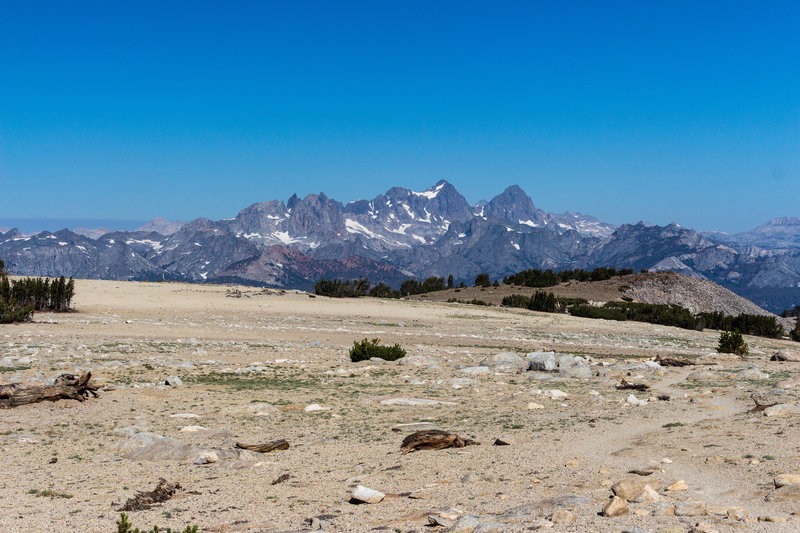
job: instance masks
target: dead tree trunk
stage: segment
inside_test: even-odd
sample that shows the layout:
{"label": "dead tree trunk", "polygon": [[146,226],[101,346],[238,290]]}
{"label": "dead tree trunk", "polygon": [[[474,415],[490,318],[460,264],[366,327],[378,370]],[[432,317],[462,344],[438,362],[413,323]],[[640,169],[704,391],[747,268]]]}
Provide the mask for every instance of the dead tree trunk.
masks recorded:
{"label": "dead tree trunk", "polygon": [[89,396],[97,397],[97,387],[91,383],[91,372],[84,372],[79,378],[71,374],[62,374],[55,379],[53,385],[44,385],[15,383],[0,385],[0,408],[11,408],[23,405],[45,401],[56,401],[62,399],[74,399],[82,402]]}

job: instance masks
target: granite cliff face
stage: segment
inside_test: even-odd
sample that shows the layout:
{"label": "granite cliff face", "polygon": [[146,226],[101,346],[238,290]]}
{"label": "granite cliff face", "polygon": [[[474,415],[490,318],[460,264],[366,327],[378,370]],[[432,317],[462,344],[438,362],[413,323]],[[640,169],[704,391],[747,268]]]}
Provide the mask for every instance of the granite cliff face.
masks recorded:
{"label": "granite cliff face", "polygon": [[371,200],[358,200],[344,205],[322,193],[252,204],[230,219],[215,221],[201,218],[185,223],[157,219],[136,231],[82,235],[70,230],[24,235],[13,229],[0,234],[0,255],[14,274],[116,279],[236,282],[276,287],[309,289],[320,277],[364,278],[396,285],[404,278],[454,275],[456,280],[469,282],[481,271],[496,279],[527,268],[592,268],[596,266],[673,271],[716,282],[774,311],[800,302],[800,244],[799,219],[777,219],[746,234],[731,236],[715,233],[702,234],[676,225],[656,226],[639,223],[617,227],[578,213],[551,214],[539,209],[522,189],[513,185],[495,198],[471,206],[448,181],[441,181],[421,192],[395,187]]}

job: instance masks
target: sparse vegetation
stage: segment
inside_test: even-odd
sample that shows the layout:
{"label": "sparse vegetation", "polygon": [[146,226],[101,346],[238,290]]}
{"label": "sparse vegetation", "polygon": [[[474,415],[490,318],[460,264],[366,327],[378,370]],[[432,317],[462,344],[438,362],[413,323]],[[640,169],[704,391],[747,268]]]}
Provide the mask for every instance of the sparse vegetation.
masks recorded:
{"label": "sparse vegetation", "polygon": [[[125,513],[121,513],[120,518],[116,523],[118,528],[117,533],[173,533],[171,527],[163,530],[157,526],[153,526],[151,529],[141,530],[138,528],[133,528],[132,524],[128,521],[128,517]],[[197,525],[190,526],[186,526],[181,532],[176,531],[175,533],[197,533],[199,530]]]}
{"label": "sparse vegetation", "polygon": [[370,359],[374,357],[389,361],[393,361],[401,358],[406,355],[406,351],[397,344],[390,346],[383,346],[379,345],[380,341],[378,338],[370,340],[365,338],[360,342],[356,341],[351,349],[349,353],[351,361],[356,362]]}
{"label": "sparse vegetation", "polygon": [[717,350],[718,353],[731,353],[742,356],[749,354],[749,347],[745,342],[740,331],[738,329],[733,331],[723,331],[720,335]]}

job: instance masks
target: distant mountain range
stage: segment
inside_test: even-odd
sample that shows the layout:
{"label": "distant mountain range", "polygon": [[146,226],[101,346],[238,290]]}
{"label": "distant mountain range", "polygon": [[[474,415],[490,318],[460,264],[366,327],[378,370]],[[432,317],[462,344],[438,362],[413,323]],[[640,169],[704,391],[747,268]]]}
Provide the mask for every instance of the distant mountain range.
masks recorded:
{"label": "distant mountain range", "polygon": [[227,282],[309,290],[320,277],[354,278],[362,276],[396,286],[405,278],[454,275],[455,279],[471,282],[478,273],[487,271],[494,280],[527,268],[593,268],[597,266],[675,271],[716,282],[770,310],[778,311],[800,302],[800,218],[779,218],[748,232],[733,235],[717,232],[699,233],[676,225],[658,226],[641,223],[616,226],[579,213],[552,214],[537,208],[522,189],[514,184],[492,200],[470,205],[449,182],[441,181],[422,192],[395,187],[371,200],[358,200],[345,205],[321,194],[252,204],[233,218],[215,221],[201,218],[186,223],[157,219],[134,231],[117,231],[77,229],[25,235],[14,229],[0,233],[0,256],[14,274],[133,280],[176,280],[196,282]]}

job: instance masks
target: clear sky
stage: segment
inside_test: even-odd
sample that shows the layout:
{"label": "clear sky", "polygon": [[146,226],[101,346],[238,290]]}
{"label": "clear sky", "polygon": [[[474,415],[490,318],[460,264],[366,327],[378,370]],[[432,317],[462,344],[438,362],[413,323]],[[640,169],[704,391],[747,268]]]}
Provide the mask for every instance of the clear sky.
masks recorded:
{"label": "clear sky", "polygon": [[376,196],[396,184],[421,191],[444,177],[472,202],[490,198],[516,182],[546,211],[580,211],[613,223],[645,221],[728,231],[746,230],[777,216],[800,216],[800,2],[596,1],[587,2],[349,1],[157,2],[49,2],[5,0],[0,11],[0,226],[20,218],[146,220],[160,215],[173,219],[228,218],[253,202],[323,191],[342,202]]}

